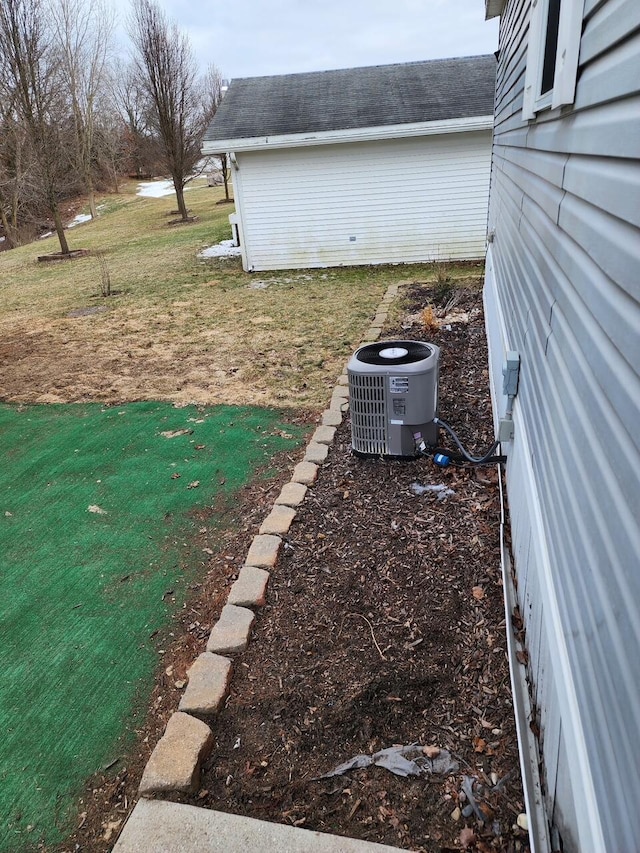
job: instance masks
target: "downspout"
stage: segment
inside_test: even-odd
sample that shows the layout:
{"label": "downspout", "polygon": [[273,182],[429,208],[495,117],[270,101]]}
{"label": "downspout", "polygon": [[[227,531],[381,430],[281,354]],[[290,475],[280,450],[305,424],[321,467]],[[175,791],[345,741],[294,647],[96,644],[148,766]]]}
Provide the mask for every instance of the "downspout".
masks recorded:
{"label": "downspout", "polygon": [[537,741],[528,723],[533,718],[526,675],[526,668],[518,662],[517,653],[525,651],[516,638],[512,618],[517,602],[511,569],[511,561],[508,547],[506,543],[506,520],[504,491],[501,466],[497,466],[500,500],[500,544],[505,613],[505,627],[509,667],[515,717],[523,792],[528,822],[528,828],[531,853],[551,853],[552,849],[549,833],[549,827],[539,775]]}
{"label": "downspout", "polygon": [[249,267],[249,261],[247,249],[245,224],[244,221],[244,205],[240,167],[235,152],[229,152],[228,157],[232,167],[232,172],[231,176],[232,180],[235,203],[235,212],[238,219],[238,226],[243,270],[247,272],[253,271]]}

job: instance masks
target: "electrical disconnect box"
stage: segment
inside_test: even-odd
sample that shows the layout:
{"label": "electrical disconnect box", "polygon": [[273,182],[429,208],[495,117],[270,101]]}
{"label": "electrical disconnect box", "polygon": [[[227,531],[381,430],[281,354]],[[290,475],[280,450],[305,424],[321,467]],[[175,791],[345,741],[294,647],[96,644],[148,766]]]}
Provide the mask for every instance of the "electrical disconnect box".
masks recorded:
{"label": "electrical disconnect box", "polygon": [[515,397],[517,393],[519,379],[520,361],[520,355],[515,351],[507,351],[506,358],[503,367],[503,394],[509,397]]}
{"label": "electrical disconnect box", "polygon": [[515,351],[507,351],[502,371],[503,379],[503,393],[507,398],[507,404],[504,417],[500,419],[497,439],[502,442],[513,440],[514,434],[513,411],[513,400],[517,394],[519,381],[520,361],[519,353]]}

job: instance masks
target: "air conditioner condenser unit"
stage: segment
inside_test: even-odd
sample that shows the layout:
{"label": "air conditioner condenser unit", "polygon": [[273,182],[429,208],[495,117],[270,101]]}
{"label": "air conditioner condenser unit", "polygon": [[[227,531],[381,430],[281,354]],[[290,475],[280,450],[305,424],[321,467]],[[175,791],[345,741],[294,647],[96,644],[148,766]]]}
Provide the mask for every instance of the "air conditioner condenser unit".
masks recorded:
{"label": "air conditioner condenser unit", "polygon": [[389,340],[365,345],[357,349],[347,364],[353,451],[359,456],[378,456],[415,457],[418,453],[414,435],[419,433],[427,444],[437,444],[438,427],[433,421],[438,411],[438,381],[440,350],[436,345],[419,341]]}

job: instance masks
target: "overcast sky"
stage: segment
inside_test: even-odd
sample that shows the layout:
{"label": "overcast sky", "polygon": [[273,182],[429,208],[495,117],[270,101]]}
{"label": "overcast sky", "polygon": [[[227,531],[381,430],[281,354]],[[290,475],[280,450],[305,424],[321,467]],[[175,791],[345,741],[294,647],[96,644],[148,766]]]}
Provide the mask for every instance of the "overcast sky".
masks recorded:
{"label": "overcast sky", "polygon": [[[158,0],[166,15],[187,32],[203,70],[210,63],[216,64],[224,79],[362,66],[491,53],[497,49],[497,20],[484,21],[484,0]],[[111,0],[117,6],[123,27],[129,10],[128,0]]]}

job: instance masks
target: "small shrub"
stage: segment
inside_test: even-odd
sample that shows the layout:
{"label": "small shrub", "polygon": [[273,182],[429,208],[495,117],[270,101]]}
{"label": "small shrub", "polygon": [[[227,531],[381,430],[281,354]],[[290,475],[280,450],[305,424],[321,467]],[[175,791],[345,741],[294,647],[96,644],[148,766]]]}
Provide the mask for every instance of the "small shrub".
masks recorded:
{"label": "small shrub", "polygon": [[111,296],[111,288],[110,273],[103,252],[96,252],[95,255],[99,262],[101,276],[99,286],[99,295],[105,298]]}

